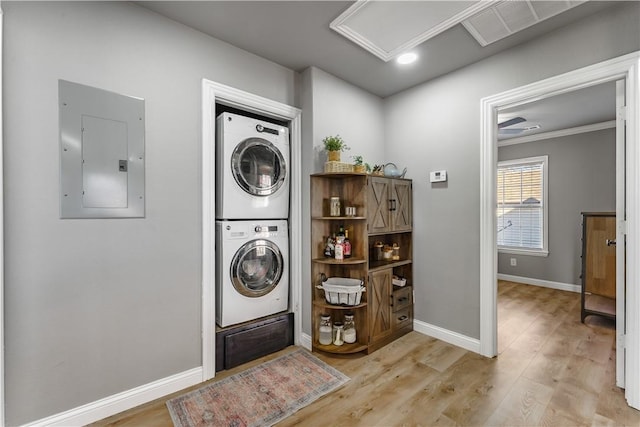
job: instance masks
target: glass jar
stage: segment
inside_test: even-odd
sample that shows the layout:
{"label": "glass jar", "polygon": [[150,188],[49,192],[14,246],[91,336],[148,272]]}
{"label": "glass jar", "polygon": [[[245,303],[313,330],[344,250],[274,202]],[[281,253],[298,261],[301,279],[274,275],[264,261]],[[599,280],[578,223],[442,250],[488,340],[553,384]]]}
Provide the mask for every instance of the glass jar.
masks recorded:
{"label": "glass jar", "polygon": [[341,213],[341,205],[340,198],[335,196],[330,198],[330,216],[335,217],[339,217]]}
{"label": "glass jar", "polygon": [[355,325],[354,316],[352,313],[349,313],[344,315],[344,343],[356,343],[356,329]]}
{"label": "glass jar", "polygon": [[319,343],[322,345],[330,345],[333,341],[332,329],[331,320],[331,316],[323,314],[321,315],[321,319],[319,327]]}
{"label": "glass jar", "polygon": [[344,326],[342,322],[334,322],[333,327],[333,344],[337,346],[340,346],[344,344]]}
{"label": "glass jar", "polygon": [[383,259],[383,246],[384,246],[382,242],[379,241],[374,243],[373,250],[373,255],[374,260],[379,261]]}
{"label": "glass jar", "polygon": [[382,259],[385,261],[390,261],[392,258],[392,249],[390,246],[386,245],[385,245],[382,250]]}
{"label": "glass jar", "polygon": [[393,243],[392,248],[392,255],[391,259],[395,261],[396,260],[400,260],[400,248],[398,244],[397,243]]}

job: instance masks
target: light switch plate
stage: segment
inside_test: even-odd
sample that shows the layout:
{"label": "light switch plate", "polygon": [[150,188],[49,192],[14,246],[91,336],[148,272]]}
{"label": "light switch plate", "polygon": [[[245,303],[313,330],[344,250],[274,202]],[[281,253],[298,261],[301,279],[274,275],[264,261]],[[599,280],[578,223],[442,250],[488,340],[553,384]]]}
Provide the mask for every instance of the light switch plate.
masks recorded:
{"label": "light switch plate", "polygon": [[432,183],[439,182],[443,182],[447,181],[447,171],[445,170],[442,170],[438,171],[434,171],[430,172],[430,182]]}

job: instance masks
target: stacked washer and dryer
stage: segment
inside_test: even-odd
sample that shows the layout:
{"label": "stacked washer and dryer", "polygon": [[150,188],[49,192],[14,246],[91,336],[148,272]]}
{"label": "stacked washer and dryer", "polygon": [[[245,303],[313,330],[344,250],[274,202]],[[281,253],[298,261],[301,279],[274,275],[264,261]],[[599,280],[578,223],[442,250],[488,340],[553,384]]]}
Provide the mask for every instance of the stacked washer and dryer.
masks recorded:
{"label": "stacked washer and dryer", "polygon": [[287,127],[265,121],[228,112],[224,112],[217,117],[216,125],[216,322],[221,327],[226,327],[288,310],[289,280],[289,247],[288,226],[289,204],[289,131]]}

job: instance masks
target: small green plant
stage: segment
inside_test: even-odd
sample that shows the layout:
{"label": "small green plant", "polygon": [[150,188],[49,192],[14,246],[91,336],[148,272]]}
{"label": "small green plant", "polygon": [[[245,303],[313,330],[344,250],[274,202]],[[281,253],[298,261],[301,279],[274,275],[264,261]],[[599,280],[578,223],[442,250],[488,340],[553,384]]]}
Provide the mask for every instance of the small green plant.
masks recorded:
{"label": "small green plant", "polygon": [[371,173],[371,168],[370,164],[363,162],[363,158],[360,154],[355,156],[351,156],[353,160],[355,171],[359,173]]}
{"label": "small green plant", "polygon": [[323,139],[324,146],[326,151],[340,151],[340,152],[351,149],[345,143],[343,139],[338,135],[334,136],[328,136]]}

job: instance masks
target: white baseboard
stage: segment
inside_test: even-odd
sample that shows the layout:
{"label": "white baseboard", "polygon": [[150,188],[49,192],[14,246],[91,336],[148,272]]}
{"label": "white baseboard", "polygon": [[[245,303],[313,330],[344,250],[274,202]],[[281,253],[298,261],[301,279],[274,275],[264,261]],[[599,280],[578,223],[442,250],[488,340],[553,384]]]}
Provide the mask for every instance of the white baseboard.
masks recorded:
{"label": "white baseboard", "polygon": [[465,349],[476,353],[480,353],[480,343],[479,339],[471,338],[467,336],[433,325],[418,320],[414,320],[414,330],[425,335],[435,338],[448,343]]}
{"label": "white baseboard", "polygon": [[300,346],[310,351],[312,350],[312,343],[311,336],[305,333],[301,333],[300,342]]}
{"label": "white baseboard", "polygon": [[502,280],[531,285],[566,291],[579,293],[581,291],[581,286],[579,285],[556,282],[539,279],[523,277],[497,273],[497,279]]}
{"label": "white baseboard", "polygon": [[61,413],[26,424],[23,426],[82,426],[105,418],[178,391],[202,382],[203,371],[201,366],[193,369],[128,390],[90,403]]}

